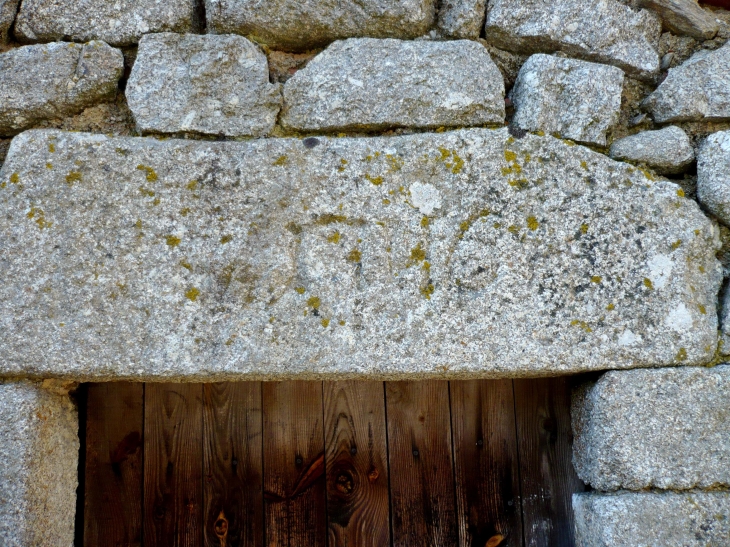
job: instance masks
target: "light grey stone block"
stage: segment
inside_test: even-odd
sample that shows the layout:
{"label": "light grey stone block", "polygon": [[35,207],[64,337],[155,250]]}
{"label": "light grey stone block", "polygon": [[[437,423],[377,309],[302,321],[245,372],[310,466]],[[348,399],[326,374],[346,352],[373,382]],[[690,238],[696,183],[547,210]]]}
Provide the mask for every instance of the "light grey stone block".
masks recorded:
{"label": "light grey stone block", "polygon": [[682,121],[713,120],[717,121],[730,120],[730,42],[716,51],[702,50],[696,53],[681,65],[670,69],[666,78],[652,94],[643,103],[644,108],[648,110],[656,122],[663,123]]}
{"label": "light grey stone block", "polygon": [[662,369],[607,372],[596,384],[577,391],[574,398],[572,411],[574,435],[574,464],[580,479],[597,489],[607,491],[622,489],[638,490],[647,488],[678,489],[707,488],[717,486],[730,486],[730,364],[709,368],[680,367],[673,369]]}
{"label": "light grey stone block", "polygon": [[0,544],[4,547],[42,547],[49,546],[70,547],[74,546],[74,531],[79,443],[77,413],[68,396],[43,389],[39,384],[28,382],[12,382],[0,380]]}
{"label": "light grey stone block", "polygon": [[505,122],[504,84],[501,74],[486,49],[479,43],[465,40],[436,42],[362,38],[335,42],[287,81],[284,87],[284,105],[281,118],[282,126],[299,130],[329,131],[344,130],[375,130],[396,127],[437,128],[441,126],[470,126]]}
{"label": "light grey stone block", "polygon": [[669,492],[624,492],[615,494],[573,494],[573,505],[575,516],[576,544],[579,547],[724,547],[730,544],[730,492],[673,493]]}
{"label": "light grey stone block", "polygon": [[267,57],[246,38],[233,35],[184,35],[169,33],[145,35],[140,42],[135,63],[126,88],[126,95],[138,127],[143,132],[171,133],[186,132],[232,136],[260,136],[268,134],[275,124],[281,105],[280,84],[270,84]]}
{"label": "light grey stone block", "polygon": [[7,43],[9,31],[14,21],[17,11],[19,0],[0,0],[0,44]]}
{"label": "light grey stone block", "polygon": [[115,95],[118,81],[123,71],[123,57],[121,52],[98,40],[83,45],[60,42],[22,47],[0,54],[0,135],[13,135],[43,120],[76,114],[88,106]]}
{"label": "light grey stone block", "polygon": [[668,364],[701,364],[713,358],[717,340],[716,298],[721,276],[718,230],[691,200],[681,198],[679,187],[592,151],[548,136],[514,139],[505,128],[367,138],[264,139],[246,142],[211,142],[124,138],[53,131],[31,131],[14,138],[0,175],[0,266],[5,280],[0,286],[0,374],[77,378],[220,379],[313,377],[507,377]]}
{"label": "light grey stone block", "polygon": [[300,51],[323,47],[336,40],[352,37],[398,38],[409,39],[424,35],[430,28],[435,20],[436,0],[266,0],[205,0],[209,32],[243,34],[255,41],[277,49]]}
{"label": "light grey stone block", "polygon": [[619,160],[626,160],[645,164],[659,173],[666,174],[682,173],[695,159],[694,151],[688,136],[682,129],[675,126],[669,126],[663,129],[652,131],[645,131],[614,141],[610,149],[610,157]]}
{"label": "light grey stone block", "polygon": [[698,153],[697,176],[697,196],[702,205],[720,220],[724,224],[730,226],[730,131],[722,131],[710,135],[701,146]]}
{"label": "light grey stone block", "polygon": [[473,39],[479,38],[485,20],[487,0],[444,0],[441,4],[438,16],[438,27],[444,35],[456,38]]}
{"label": "light grey stone block", "polygon": [[623,71],[615,67],[584,61],[541,54],[530,56],[521,68],[510,95],[516,110],[512,123],[518,127],[532,131],[539,130],[581,142],[606,145],[606,131],[618,121],[624,77]]}
{"label": "light grey stone block", "polygon": [[719,26],[711,11],[702,9],[696,0],[640,0],[639,4],[643,7],[653,10],[659,14],[666,28],[675,34],[690,36],[699,40],[711,39],[717,34]]}
{"label": "light grey stone block", "polygon": [[507,50],[529,53],[562,51],[574,57],[617,66],[633,77],[650,78],[659,70],[659,60],[657,50],[661,29],[661,23],[657,15],[646,10],[635,11],[615,0],[601,0],[597,2],[587,2],[580,0],[491,0],[488,4],[486,27],[486,37],[492,44]]}
{"label": "light grey stone block", "polygon": [[115,1],[79,0],[69,1],[47,0],[23,0],[16,21],[15,32],[20,40],[30,42],[42,42],[58,40],[70,40],[80,42],[92,40],[102,40],[114,46],[127,46],[136,44],[144,34],[159,32],[191,32],[194,26],[195,12],[195,0],[119,0]]}

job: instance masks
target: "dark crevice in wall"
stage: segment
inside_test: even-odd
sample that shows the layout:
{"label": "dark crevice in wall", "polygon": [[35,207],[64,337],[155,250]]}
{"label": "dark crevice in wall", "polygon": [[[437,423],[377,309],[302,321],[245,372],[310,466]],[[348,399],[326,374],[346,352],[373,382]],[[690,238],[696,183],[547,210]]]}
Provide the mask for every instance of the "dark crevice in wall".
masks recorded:
{"label": "dark crevice in wall", "polygon": [[86,450],[87,401],[88,399],[88,384],[81,384],[72,396],[78,410],[79,424],[79,432],[78,430],[79,444],[78,473],[78,485],[76,495],[76,509],[75,520],[74,543],[74,547],[84,547],[84,504],[85,482]]}
{"label": "dark crevice in wall", "polygon": [[194,0],[194,12],[193,31],[204,35],[207,31],[207,20],[206,11],[205,0]]}

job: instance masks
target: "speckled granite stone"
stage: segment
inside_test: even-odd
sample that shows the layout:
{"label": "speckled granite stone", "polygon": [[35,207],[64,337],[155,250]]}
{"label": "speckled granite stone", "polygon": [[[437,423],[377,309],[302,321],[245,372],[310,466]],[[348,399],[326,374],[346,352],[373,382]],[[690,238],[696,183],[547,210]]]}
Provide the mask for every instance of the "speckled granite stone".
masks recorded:
{"label": "speckled granite stone", "polygon": [[691,36],[699,40],[705,40],[713,38],[717,34],[718,25],[711,11],[703,9],[696,0],[639,0],[639,5],[657,12],[662,19],[665,28],[675,34]]}
{"label": "speckled granite stone", "polygon": [[269,84],[268,63],[264,54],[246,38],[233,35],[183,35],[171,33],[145,35],[140,42],[137,56],[125,92],[138,127],[143,132],[168,133],[186,132],[232,136],[260,136],[268,134],[274,126],[281,104],[280,84]]}
{"label": "speckled granite stone", "polygon": [[697,177],[697,195],[700,202],[723,223],[730,226],[730,131],[721,131],[710,135],[701,146],[698,154]]}
{"label": "speckled granite stone", "polygon": [[479,39],[485,21],[487,0],[443,0],[440,5],[438,16],[438,27],[443,35],[456,38],[471,39]]}
{"label": "speckled granite stone", "polygon": [[490,124],[503,124],[505,115],[504,84],[501,74],[485,47],[476,42],[464,40],[438,42],[364,38],[335,42],[285,83],[281,122],[284,127],[308,131],[373,130],[402,127],[437,128],[443,126],[468,126]]}
{"label": "speckled granite stone", "polygon": [[683,172],[692,164],[695,158],[694,150],[688,136],[681,128],[674,126],[669,126],[659,130],[645,131],[614,141],[611,146],[609,154],[613,159],[642,163],[663,174],[674,174]]}
{"label": "speckled granite stone", "polygon": [[221,34],[232,33],[245,35],[255,41],[276,49],[299,51],[322,47],[336,40],[351,37],[399,38],[408,39],[419,37],[427,33],[435,20],[436,0],[265,0],[205,0],[208,31]]}
{"label": "speckled granite stone", "polygon": [[77,413],[68,396],[51,392],[34,383],[25,381],[13,382],[0,380],[0,544],[4,547],[72,547],[74,543],[74,530],[79,442]]}
{"label": "speckled granite stone", "polygon": [[573,494],[573,505],[575,516],[576,546],[584,547],[726,547],[730,538],[730,492],[702,492],[684,493],[662,492],[623,492],[615,494]]}
{"label": "speckled granite stone", "polygon": [[17,11],[19,0],[0,0],[0,44],[7,43],[9,31],[14,21]]}
{"label": "speckled granite stone", "polygon": [[714,254],[719,244],[717,229],[670,181],[659,180],[583,147],[548,136],[514,139],[505,128],[367,138],[264,139],[250,142],[205,142],[129,138],[35,130],[15,137],[0,175],[0,266],[6,281],[0,285],[0,374],[74,378],[209,379],[348,377],[511,377],[614,368],[704,363],[714,356],[717,337],[716,297],[722,269]]}

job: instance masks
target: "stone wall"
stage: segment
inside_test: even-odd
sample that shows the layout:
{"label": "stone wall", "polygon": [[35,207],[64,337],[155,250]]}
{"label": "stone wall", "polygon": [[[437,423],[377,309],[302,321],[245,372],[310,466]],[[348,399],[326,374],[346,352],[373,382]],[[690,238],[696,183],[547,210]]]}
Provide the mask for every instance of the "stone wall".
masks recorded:
{"label": "stone wall", "polygon": [[[717,0],[710,6],[691,0],[269,0],[206,0],[67,2],[48,0],[0,0],[0,294],[0,415],[21,432],[1,430],[2,446],[16,447],[0,472],[0,537],[4,545],[70,545],[76,449],[75,416],[66,395],[47,391],[49,378],[76,381],[121,379],[198,381],[288,378],[486,378],[608,372],[576,392],[573,410],[576,470],[595,491],[573,499],[580,545],[730,545],[730,368],[722,364],[730,350],[730,171],[730,4]],[[43,478],[46,490],[26,479],[31,472]],[[42,534],[35,522],[58,523]]]}

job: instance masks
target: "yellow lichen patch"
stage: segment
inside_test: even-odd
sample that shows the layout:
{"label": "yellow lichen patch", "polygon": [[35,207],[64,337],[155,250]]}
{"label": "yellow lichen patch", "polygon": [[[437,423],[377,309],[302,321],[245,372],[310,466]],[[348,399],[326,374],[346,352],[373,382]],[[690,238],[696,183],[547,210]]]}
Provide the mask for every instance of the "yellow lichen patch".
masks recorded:
{"label": "yellow lichen patch", "polygon": [[382,185],[383,181],[383,178],[379,176],[375,177],[371,176],[368,172],[364,176],[367,180],[371,182],[373,185],[378,186]]}
{"label": "yellow lichen patch", "polygon": [[53,167],[52,163],[46,163],[46,168],[50,170],[54,168]]}
{"label": "yellow lichen patch", "polygon": [[519,233],[519,227],[516,225],[511,225],[508,227],[508,231],[511,233],[515,234]]}
{"label": "yellow lichen patch", "polygon": [[136,224],[135,222],[135,227],[138,229],[142,229],[143,225],[141,219],[137,219]]}
{"label": "yellow lichen patch", "polygon": [[286,229],[290,232],[295,235],[298,235],[302,233],[302,227],[294,222],[290,222],[285,225]]}
{"label": "yellow lichen patch", "polygon": [[233,236],[229,234],[225,234],[227,235],[222,236],[220,240],[221,245],[222,244],[226,244],[231,241],[232,241],[233,237]]}
{"label": "yellow lichen patch", "polygon": [[580,320],[572,320],[571,322],[571,326],[577,326],[583,330],[588,333],[592,333],[592,330],[588,324],[587,322]]}
{"label": "yellow lichen patch", "polygon": [[160,198],[158,197],[159,198],[155,198],[152,203],[154,206],[158,206],[160,203]]}
{"label": "yellow lichen patch", "polygon": [[151,190],[147,189],[143,187],[139,187],[139,192],[146,196],[151,197],[155,196],[155,192]]}
{"label": "yellow lichen patch", "polygon": [[507,138],[506,143],[509,144],[513,144],[515,141],[515,139],[511,136]]}
{"label": "yellow lichen patch", "polygon": [[288,163],[288,157],[285,155],[281,155],[274,161],[273,165],[278,166],[282,166]]}
{"label": "yellow lichen patch", "polygon": [[327,237],[327,241],[330,243],[336,244],[340,242],[341,236],[339,232],[335,231]]}
{"label": "yellow lichen patch", "polygon": [[167,235],[166,237],[165,235],[166,243],[167,245],[171,247],[175,247],[179,245],[181,241],[181,239],[173,235]]}
{"label": "yellow lichen patch", "polygon": [[588,224],[583,223],[580,227],[580,230],[582,234],[587,234],[589,228]]}
{"label": "yellow lichen patch", "polygon": [[350,252],[347,257],[347,260],[351,262],[357,263],[361,262],[362,255],[361,253],[357,248],[353,248]]}
{"label": "yellow lichen patch", "polygon": [[706,308],[704,305],[700,304],[699,303],[698,308],[701,314],[706,315]]}
{"label": "yellow lichen patch", "polygon": [[704,266],[700,265],[698,268],[699,272],[701,273],[705,273],[705,269]]}
{"label": "yellow lichen patch", "polygon": [[434,285],[431,283],[429,283],[419,288],[419,291],[423,297],[429,300],[430,300],[432,294],[434,293],[435,289]]}
{"label": "yellow lichen patch", "polygon": [[321,323],[322,327],[326,328],[329,326],[330,322],[330,320],[326,318],[322,318],[324,319],[321,319]]}
{"label": "yellow lichen patch", "polygon": [[344,223],[347,221],[347,217],[343,215],[326,214],[319,215],[314,224],[321,225],[327,225],[335,223]]}
{"label": "yellow lichen patch", "polygon": [[541,130],[539,130],[534,133],[538,136],[543,137],[545,136],[545,132]]}
{"label": "yellow lichen patch", "polygon": [[678,249],[681,245],[682,244],[682,240],[680,239],[671,244],[671,249],[674,250]]}
{"label": "yellow lichen patch", "polygon": [[393,173],[398,171],[404,166],[404,161],[400,158],[396,156],[390,154],[386,154],[386,160],[389,166],[389,172]]}
{"label": "yellow lichen patch", "polygon": [[494,228],[497,229],[501,228],[502,226],[499,222],[495,222],[493,225]]}
{"label": "yellow lichen patch", "polygon": [[192,287],[187,291],[185,292],[185,296],[190,300],[194,302],[195,302],[200,294],[200,292],[198,288]]}
{"label": "yellow lichen patch", "polygon": [[276,321],[276,318],[273,316],[272,315],[269,319],[269,323],[272,324]]}
{"label": "yellow lichen patch", "polygon": [[388,199],[386,198],[382,200],[383,205],[387,206],[391,204],[391,201]]}
{"label": "yellow lichen patch", "polygon": [[141,164],[137,166],[137,170],[145,171],[146,175],[146,180],[149,182],[154,182],[158,180],[158,177],[155,171],[150,167]]}
{"label": "yellow lichen patch", "polygon": [[429,225],[429,219],[427,216],[423,216],[420,222],[420,226],[423,228],[427,228]]}
{"label": "yellow lichen patch", "polygon": [[20,181],[19,173],[15,172],[11,174],[10,179],[9,179],[11,183],[16,184],[18,184]]}
{"label": "yellow lichen patch", "polygon": [[439,147],[440,156],[437,160],[444,162],[444,165],[449,169],[451,169],[452,173],[457,174],[461,171],[464,165],[464,161],[458,154],[456,150],[450,150],[443,147]]}
{"label": "yellow lichen patch", "polygon": [[303,287],[296,287],[295,290],[298,294],[303,295],[306,291],[307,290]]}
{"label": "yellow lichen patch", "polygon": [[575,142],[569,139],[562,139],[565,144],[570,147],[571,147],[575,146]]}
{"label": "yellow lichen patch", "polygon": [[505,150],[504,152],[504,156],[506,161],[511,162],[515,161],[517,158],[517,154],[513,151],[509,150]]}
{"label": "yellow lichen patch", "polygon": [[685,193],[683,189],[682,190],[681,188],[676,191],[677,196],[682,198],[685,197]]}
{"label": "yellow lichen patch", "polygon": [[645,168],[641,167],[638,167],[639,171],[644,174],[644,175],[648,180],[653,181],[655,181],[659,179],[651,172]]}
{"label": "yellow lichen patch", "polygon": [[81,172],[75,171],[71,171],[73,172],[70,172],[66,175],[65,180],[67,184],[71,185],[75,182],[79,182],[82,180],[82,176]]}
{"label": "yellow lichen patch", "polygon": [[609,311],[611,311],[615,309],[615,307],[613,303],[609,303],[607,307],[605,308]]}
{"label": "yellow lichen patch", "polygon": [[46,220],[42,209],[36,207],[32,207],[26,216],[30,219],[34,219],[35,222],[41,230],[51,227],[53,223]]}
{"label": "yellow lichen patch", "polygon": [[687,353],[685,348],[680,348],[675,357],[676,361],[685,361],[687,358]]}
{"label": "yellow lichen patch", "polygon": [[588,170],[588,165],[586,161],[584,160],[583,159],[580,163],[580,165],[584,170]]}
{"label": "yellow lichen patch", "polygon": [[186,269],[190,271],[192,271],[192,265],[188,262],[185,260],[181,260],[179,264]]}
{"label": "yellow lichen patch", "polygon": [[652,281],[648,278],[644,278],[643,283],[648,289],[652,290],[654,289]]}
{"label": "yellow lichen patch", "polygon": [[424,261],[422,267],[423,270],[427,272],[430,272],[431,265],[430,264],[428,261]]}
{"label": "yellow lichen patch", "polygon": [[185,207],[180,210],[180,214],[183,216],[188,216],[186,215],[190,213],[190,208]]}
{"label": "yellow lichen patch", "polygon": [[321,302],[320,298],[316,296],[311,296],[307,301],[307,305],[315,309],[319,308],[321,304]]}
{"label": "yellow lichen patch", "polygon": [[340,326],[345,326],[346,322],[345,320],[341,320],[338,322]]}
{"label": "yellow lichen patch", "polygon": [[186,186],[186,188],[191,191],[193,191],[197,188],[198,184],[198,182],[196,179],[192,179]]}
{"label": "yellow lichen patch", "polygon": [[50,153],[55,153],[55,144],[51,142],[48,146],[48,149]]}
{"label": "yellow lichen patch", "polygon": [[418,262],[425,260],[426,256],[426,251],[422,247],[420,242],[416,247],[411,250],[410,255],[411,260]]}
{"label": "yellow lichen patch", "polygon": [[508,182],[509,185],[520,189],[526,188],[529,184],[529,181],[525,178],[521,178],[523,179],[510,179]]}
{"label": "yellow lichen patch", "polygon": [[528,228],[532,231],[536,231],[539,226],[539,223],[536,218],[537,217],[531,216],[527,218],[527,224]]}
{"label": "yellow lichen patch", "polygon": [[602,277],[600,276],[592,276],[591,278],[591,282],[593,283],[600,284],[602,281]]}

